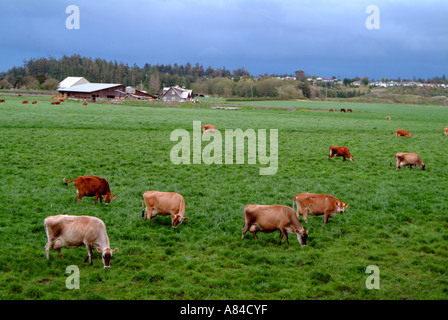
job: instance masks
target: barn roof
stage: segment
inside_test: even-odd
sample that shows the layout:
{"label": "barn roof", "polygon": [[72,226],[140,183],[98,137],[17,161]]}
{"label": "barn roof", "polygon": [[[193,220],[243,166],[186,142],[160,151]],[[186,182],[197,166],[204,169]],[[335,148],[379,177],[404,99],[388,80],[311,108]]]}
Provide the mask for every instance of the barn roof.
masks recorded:
{"label": "barn roof", "polygon": [[87,84],[77,85],[75,86],[63,89],[58,89],[58,91],[80,92],[83,92],[88,93],[107,89],[112,88],[118,86],[123,86],[120,84],[98,83],[89,83]]}
{"label": "barn roof", "polygon": [[67,77],[62,81],[60,82],[58,88],[63,89],[65,89],[73,86],[78,85],[89,83],[90,82],[83,77]]}

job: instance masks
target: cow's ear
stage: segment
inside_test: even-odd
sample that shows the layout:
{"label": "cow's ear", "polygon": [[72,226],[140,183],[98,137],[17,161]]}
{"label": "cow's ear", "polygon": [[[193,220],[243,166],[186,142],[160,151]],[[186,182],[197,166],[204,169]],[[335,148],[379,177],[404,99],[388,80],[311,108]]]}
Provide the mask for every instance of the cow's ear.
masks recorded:
{"label": "cow's ear", "polygon": [[116,195],[114,195],[110,198],[113,199],[117,198],[116,197]]}
{"label": "cow's ear", "polygon": [[184,221],[185,219],[185,221],[189,219],[186,217],[182,217]]}
{"label": "cow's ear", "polygon": [[96,248],[99,253],[102,253],[102,249],[99,247]]}
{"label": "cow's ear", "polygon": [[119,251],[119,248],[116,248],[111,251],[114,253]]}
{"label": "cow's ear", "polygon": [[349,203],[347,203],[346,202],[345,207],[348,207],[349,205]]}

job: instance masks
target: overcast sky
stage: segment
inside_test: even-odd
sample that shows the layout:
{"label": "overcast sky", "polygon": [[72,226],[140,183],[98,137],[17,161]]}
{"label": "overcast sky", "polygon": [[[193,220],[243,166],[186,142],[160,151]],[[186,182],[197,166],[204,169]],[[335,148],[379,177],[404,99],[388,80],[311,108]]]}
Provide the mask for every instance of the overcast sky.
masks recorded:
{"label": "overcast sky", "polygon": [[[378,79],[382,77],[395,78],[424,78],[448,75],[448,0],[417,1],[413,0],[376,1],[372,0],[193,0],[81,0],[23,0],[9,1],[1,0],[0,5],[0,71],[5,71],[14,66],[22,66],[25,59],[76,54],[142,66],[146,63],[154,64],[195,63],[216,68],[225,67],[230,70],[243,67],[255,75],[267,73],[292,74],[297,70],[304,70],[306,74],[324,77],[366,77]],[[79,29],[67,29],[66,20],[73,24],[71,13],[65,13],[68,5],[76,5],[79,9]],[[369,18],[374,12],[365,13],[368,5],[375,5],[379,10],[379,29],[368,29],[365,24],[378,22]]]}

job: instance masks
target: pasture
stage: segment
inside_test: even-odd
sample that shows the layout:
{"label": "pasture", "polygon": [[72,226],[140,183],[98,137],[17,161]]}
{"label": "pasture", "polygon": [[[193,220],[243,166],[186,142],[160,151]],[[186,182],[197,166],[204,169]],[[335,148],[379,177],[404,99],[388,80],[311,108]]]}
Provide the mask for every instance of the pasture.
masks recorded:
{"label": "pasture", "polygon": [[[2,95],[6,102],[0,104],[0,299],[67,299],[236,300],[391,299],[448,299],[448,201],[448,137],[443,136],[443,129],[448,123],[448,109],[443,107],[305,102],[237,102],[243,108],[237,111],[190,107],[162,108],[156,103],[143,107],[91,103],[87,106],[69,100],[55,107],[46,97],[17,97]],[[210,164],[173,165],[170,160],[170,150],[177,143],[170,141],[171,131],[181,128],[191,132],[193,120],[216,124],[217,129],[278,129],[278,170],[275,175],[259,175],[260,164]],[[309,223],[300,221],[309,232],[308,247],[301,247],[294,236],[290,236],[290,244],[277,245],[278,233],[258,233],[258,241],[249,233],[241,240],[244,205],[251,203],[292,205],[292,197],[300,192],[329,193],[350,204],[343,215],[339,214],[324,226],[322,217],[309,217]],[[85,248],[62,249],[65,259],[60,259],[56,251],[50,251],[50,260],[45,259],[44,249],[46,238],[43,221],[46,216],[59,214],[92,215],[105,221],[112,248],[118,247],[120,251],[113,256],[110,269],[103,269],[99,253],[94,252],[93,267],[84,262]],[[182,194],[186,203],[186,222],[174,230],[168,216],[143,222],[141,196],[147,190],[172,191]],[[72,179],[87,174],[106,178],[116,199],[106,206],[86,197],[78,204],[74,184],[64,185],[62,178]],[[395,169],[395,162],[388,164],[396,152],[417,152],[426,164],[426,170]],[[346,145],[355,159],[353,163],[337,157],[328,162],[329,145]],[[66,289],[66,267],[77,265],[80,271],[80,289]],[[366,267],[376,265],[380,271],[380,289],[366,289]],[[395,138],[394,129],[407,129],[414,138]],[[353,113],[329,113],[328,108],[353,108]],[[21,104],[22,100],[39,100],[38,104]]]}

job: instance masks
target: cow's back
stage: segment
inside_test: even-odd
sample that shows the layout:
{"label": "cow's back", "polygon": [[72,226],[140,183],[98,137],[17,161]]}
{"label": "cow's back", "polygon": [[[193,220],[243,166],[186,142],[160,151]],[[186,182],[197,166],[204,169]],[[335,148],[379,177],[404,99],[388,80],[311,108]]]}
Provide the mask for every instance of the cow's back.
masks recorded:
{"label": "cow's back", "polygon": [[259,225],[261,229],[267,229],[278,228],[279,225],[286,223],[293,217],[295,217],[295,213],[293,209],[289,207],[281,205],[261,205],[247,204],[244,210],[245,220],[250,223],[254,223]]}
{"label": "cow's back", "polygon": [[185,208],[185,203],[184,198],[180,194],[173,192],[148,191],[147,191],[143,194],[143,198],[147,206],[151,207],[156,208],[159,214],[169,214],[173,211],[181,212],[183,215]]}
{"label": "cow's back", "polygon": [[79,177],[73,181],[75,185],[81,193],[82,195],[89,196],[93,196],[97,194],[104,195],[110,192],[109,184],[106,179],[100,177],[88,175],[89,176],[83,176]]}
{"label": "cow's back", "polygon": [[94,241],[99,233],[100,234],[106,231],[104,222],[98,218],[89,216],[58,215],[59,216],[52,216],[48,217],[43,221],[48,235],[51,235],[53,239],[63,237],[65,241],[69,243],[74,242],[82,242],[87,239]]}

